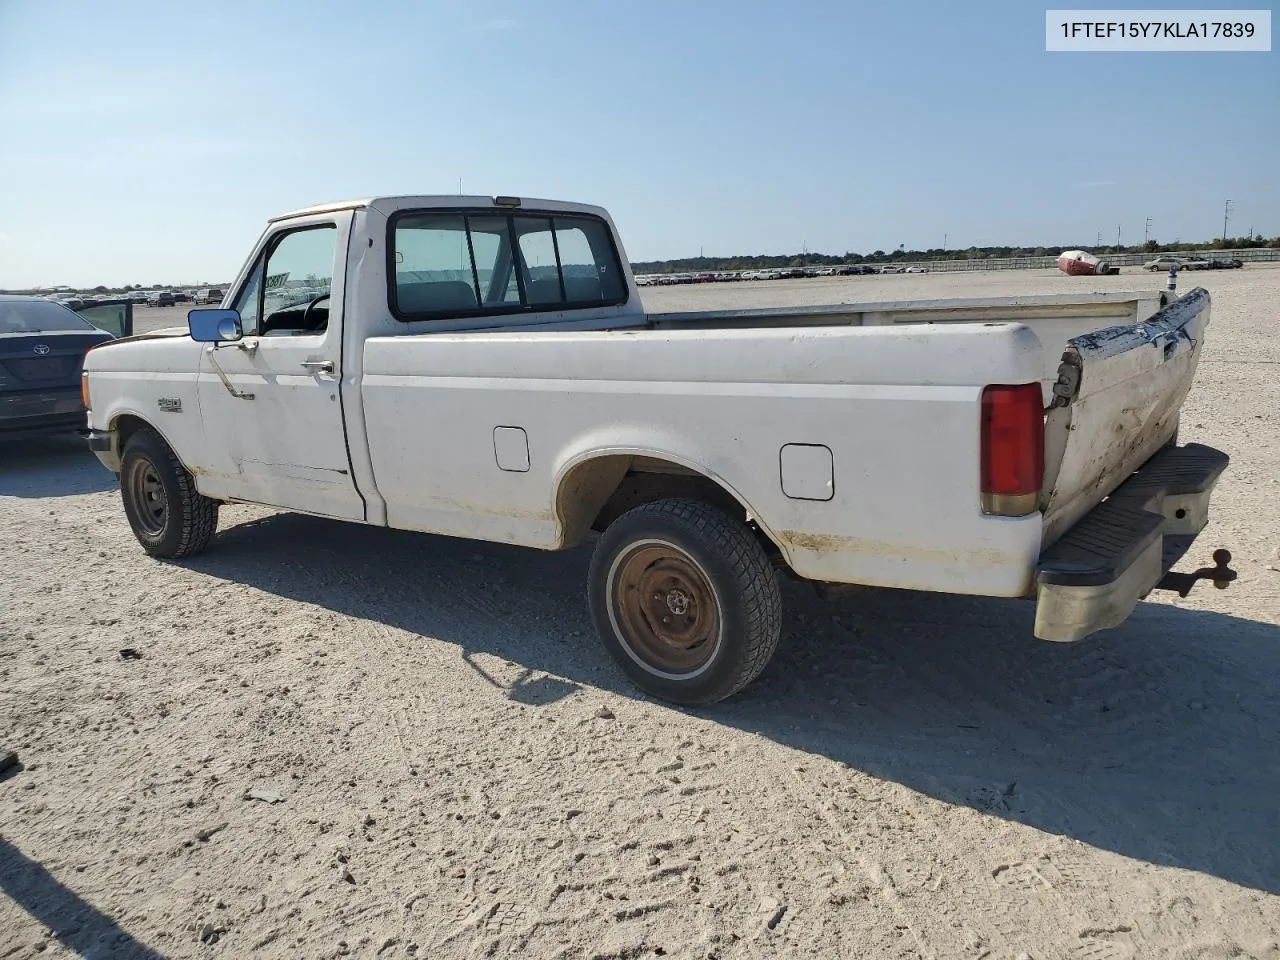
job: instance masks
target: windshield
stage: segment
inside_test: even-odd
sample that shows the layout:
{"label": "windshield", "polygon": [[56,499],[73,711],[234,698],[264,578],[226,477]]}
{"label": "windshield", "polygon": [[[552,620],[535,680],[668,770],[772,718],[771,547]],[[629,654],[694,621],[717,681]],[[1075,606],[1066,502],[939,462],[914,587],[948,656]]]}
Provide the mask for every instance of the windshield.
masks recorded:
{"label": "windshield", "polygon": [[36,299],[32,300],[0,301],[0,334],[33,333],[56,331],[80,331],[96,329],[68,308],[54,302]]}

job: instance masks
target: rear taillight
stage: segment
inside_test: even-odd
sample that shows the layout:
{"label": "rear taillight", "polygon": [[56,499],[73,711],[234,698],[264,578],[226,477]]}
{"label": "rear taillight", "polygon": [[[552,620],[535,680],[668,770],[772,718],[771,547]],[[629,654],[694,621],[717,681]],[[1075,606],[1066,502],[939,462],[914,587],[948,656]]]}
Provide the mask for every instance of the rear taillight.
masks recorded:
{"label": "rear taillight", "polygon": [[81,391],[82,403],[86,410],[91,409],[88,379],[87,373],[82,372],[81,377]]}
{"label": "rear taillight", "polygon": [[986,386],[983,391],[981,401],[981,506],[984,513],[1006,516],[1020,516],[1032,513],[1037,508],[1044,471],[1044,416],[1041,386],[1036,384]]}

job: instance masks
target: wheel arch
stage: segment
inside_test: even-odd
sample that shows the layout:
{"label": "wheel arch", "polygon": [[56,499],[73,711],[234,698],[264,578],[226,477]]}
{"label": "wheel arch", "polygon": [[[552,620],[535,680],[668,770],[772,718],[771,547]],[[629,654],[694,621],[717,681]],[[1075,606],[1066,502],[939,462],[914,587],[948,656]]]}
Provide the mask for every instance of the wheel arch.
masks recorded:
{"label": "wheel arch", "polygon": [[617,516],[634,506],[670,497],[699,499],[724,508],[756,529],[771,553],[789,559],[779,539],[761,518],[748,499],[721,475],[702,464],[672,451],[639,446],[613,446],[584,451],[568,460],[557,473],[555,485],[555,509],[563,548],[575,545],[592,529],[600,529]]}
{"label": "wheel arch", "polygon": [[125,446],[129,438],[141,429],[148,428],[155,432],[174,454],[186,470],[191,473],[190,468],[176,447],[159,427],[151,420],[131,409],[125,409],[112,413],[108,421],[108,432],[111,439],[111,454],[115,460],[117,473],[122,460]]}

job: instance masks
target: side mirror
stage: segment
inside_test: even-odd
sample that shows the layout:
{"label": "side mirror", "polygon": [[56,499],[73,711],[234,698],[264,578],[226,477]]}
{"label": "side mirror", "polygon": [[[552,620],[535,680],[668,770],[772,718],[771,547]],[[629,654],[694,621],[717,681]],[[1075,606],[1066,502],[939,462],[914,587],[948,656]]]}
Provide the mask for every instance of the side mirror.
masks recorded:
{"label": "side mirror", "polygon": [[197,342],[211,343],[239,341],[243,336],[240,316],[237,310],[221,309],[193,309],[188,312],[188,324],[190,335]]}

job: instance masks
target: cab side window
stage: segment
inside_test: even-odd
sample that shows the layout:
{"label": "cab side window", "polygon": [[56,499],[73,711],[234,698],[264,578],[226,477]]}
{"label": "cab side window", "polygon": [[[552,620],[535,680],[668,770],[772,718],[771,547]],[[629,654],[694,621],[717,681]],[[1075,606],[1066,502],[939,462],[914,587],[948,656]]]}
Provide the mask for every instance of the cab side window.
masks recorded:
{"label": "cab side window", "polygon": [[274,332],[298,334],[320,332],[326,329],[329,313],[329,296],[334,270],[337,236],[336,225],[325,224],[287,232],[273,239],[265,254],[243,287],[234,304],[240,313],[244,335],[262,335]]}

